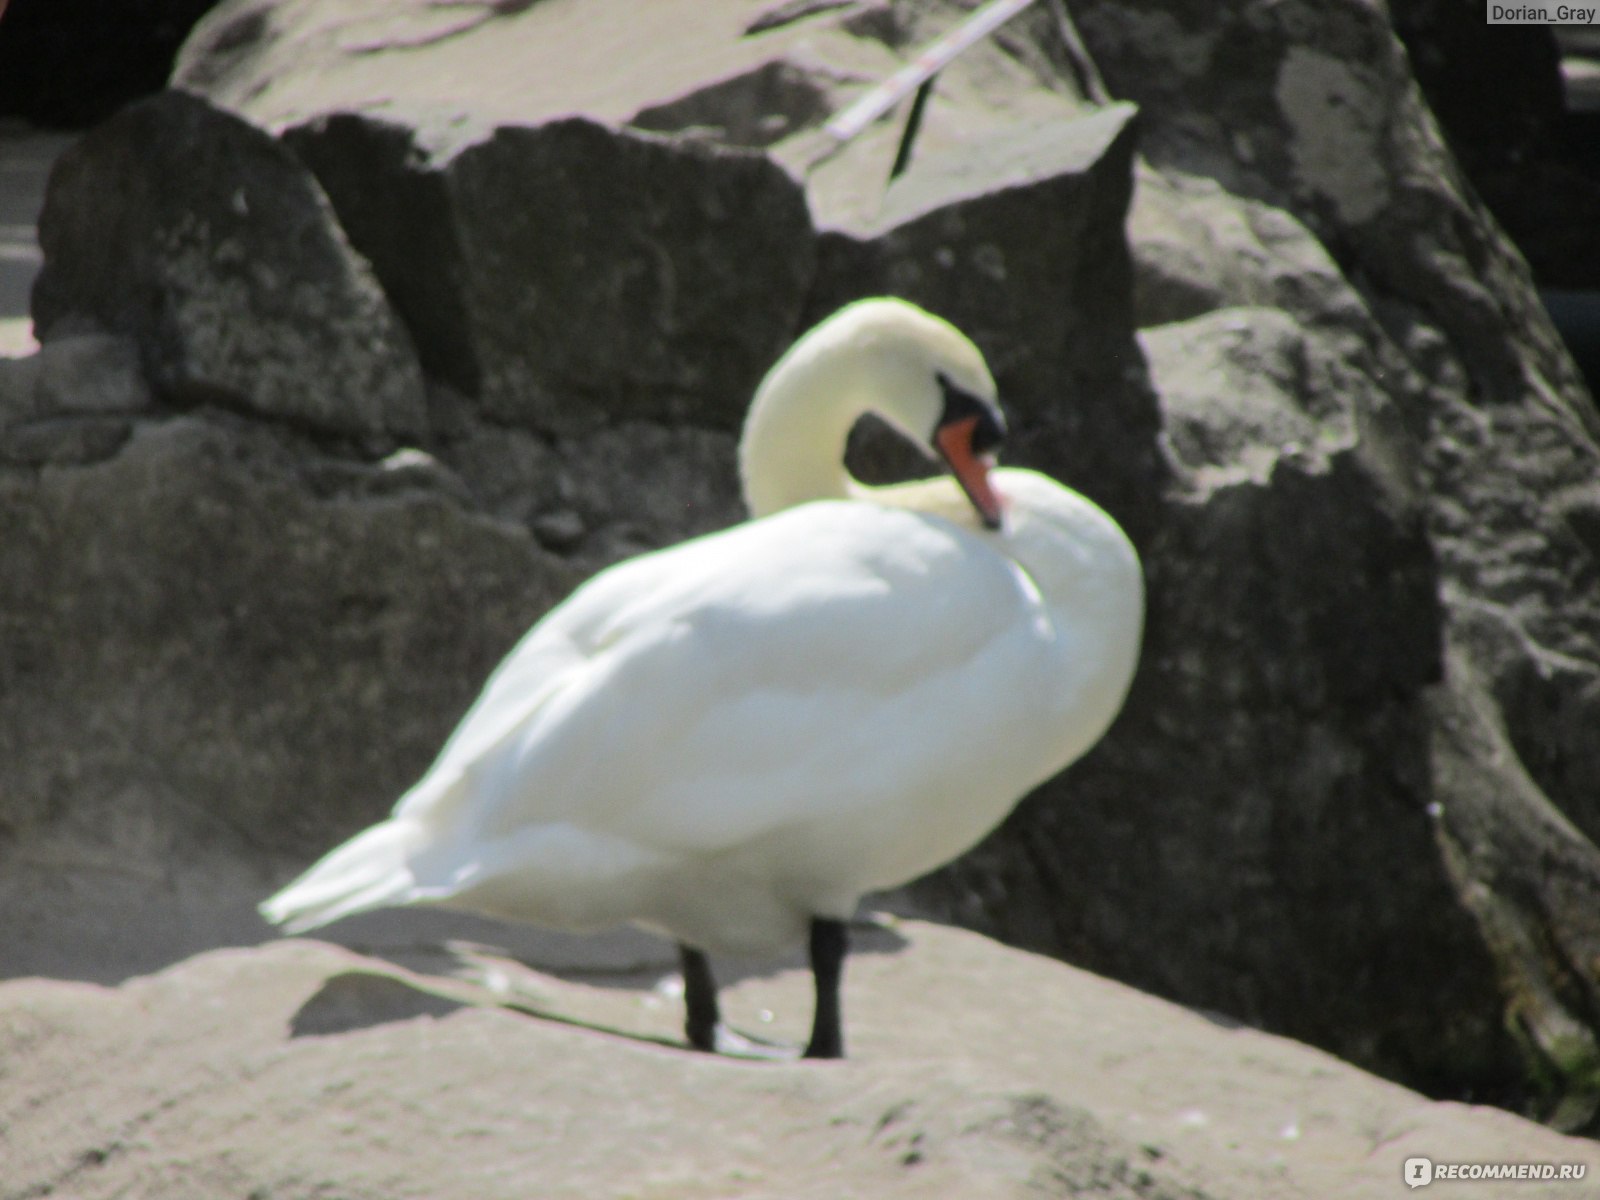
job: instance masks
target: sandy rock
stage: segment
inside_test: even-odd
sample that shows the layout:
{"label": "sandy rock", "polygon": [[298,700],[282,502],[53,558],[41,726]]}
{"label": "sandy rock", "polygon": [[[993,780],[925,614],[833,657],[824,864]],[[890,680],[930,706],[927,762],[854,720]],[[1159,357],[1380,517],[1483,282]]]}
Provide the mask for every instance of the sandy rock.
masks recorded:
{"label": "sandy rock", "polygon": [[[1207,1197],[1368,1197],[1399,1189],[1404,1160],[1546,1162],[1600,1170],[1593,1144],[1562,1137],[1494,1110],[1434,1103],[1302,1046],[1207,1019],[1071,968],[936,926],[864,934],[846,986],[856,1058],[831,1064],[737,1062],[684,1052],[674,1032],[678,1004],[642,977],[604,987],[500,964],[514,1002],[541,1015],[498,1008],[479,985],[420,975],[311,941],[212,953],[111,990],[28,979],[0,986],[9,1078],[0,1109],[8,1131],[7,1187],[78,1198],[153,1191],[179,1199],[223,1194],[477,1197],[626,1195],[835,1197],[1080,1194],[1185,1200]],[[779,1036],[803,1026],[808,999],[804,972],[790,970],[729,988],[729,1012],[748,1024],[770,1007]],[[1429,1196],[1496,1195],[1493,1184],[1439,1182]],[[1517,1196],[1570,1196],[1572,1184],[1516,1183]]]}

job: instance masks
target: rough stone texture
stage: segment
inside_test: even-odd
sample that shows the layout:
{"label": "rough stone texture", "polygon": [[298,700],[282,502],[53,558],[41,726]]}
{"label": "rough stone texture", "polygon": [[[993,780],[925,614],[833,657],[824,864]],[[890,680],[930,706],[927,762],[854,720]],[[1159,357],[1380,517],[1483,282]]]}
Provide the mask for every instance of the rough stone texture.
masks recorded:
{"label": "rough stone texture", "polygon": [[1134,323],[1141,329],[1182,321],[1226,307],[1246,306],[1279,309],[1322,332],[1338,325],[1367,343],[1377,343],[1367,308],[1323,246],[1304,225],[1283,209],[1239,196],[1207,177],[1170,169],[1159,171],[1141,162],[1128,226],[1134,266]]}
{"label": "rough stone texture", "polygon": [[[683,1051],[675,1032],[678,1000],[653,983],[661,968],[586,983],[479,958],[475,973],[500,980],[499,998],[541,1015],[506,1010],[477,983],[413,973],[312,941],[214,952],[112,990],[36,979],[0,984],[0,1039],[8,1069],[0,1112],[7,1131],[6,1195],[216,1197],[567,1197],[624,1196],[821,1198],[1096,1195],[1126,1200],[1347,1200],[1400,1193],[1404,1161],[1539,1161],[1600,1171],[1597,1149],[1494,1110],[1431,1102],[1299,1044],[1214,1022],[1108,981],[959,932],[911,924],[859,937],[846,995],[857,1058],[841,1063],[743,1063]],[[790,1037],[803,1028],[810,999],[804,971],[790,969],[727,989],[730,1017]],[[1569,1198],[1586,1184],[1435,1182],[1427,1196]]]}
{"label": "rough stone texture", "polygon": [[427,368],[440,379],[477,398],[492,420],[554,432],[627,418],[663,419],[737,430],[748,398],[766,369],[791,340],[812,258],[811,227],[800,188],[761,155],[676,145],[653,138],[614,133],[587,119],[558,120],[536,128],[500,127],[467,146],[456,128],[447,147],[393,124],[347,115],[290,130],[285,139],[316,172],[352,238],[428,351]]}
{"label": "rough stone texture", "polygon": [[1600,853],[1527,774],[1470,659],[1463,653],[1452,660],[1449,681],[1434,694],[1432,758],[1436,791],[1453,799],[1435,809],[1441,846],[1462,900],[1478,923],[1502,980],[1508,1026],[1553,1103],[1546,1116],[1557,1127],[1592,1127],[1596,1069],[1594,978],[1600,949]]}
{"label": "rough stone texture", "polygon": [[42,414],[133,413],[148,408],[153,400],[141,368],[138,343],[130,338],[99,334],[88,334],[54,340],[38,356],[38,375],[35,386],[35,403]]}
{"label": "rough stone texture", "polygon": [[[1478,920],[1502,981],[1545,980],[1538,986],[1506,985],[1510,1024],[1553,1092],[1594,1096],[1596,961],[1572,950],[1588,939],[1591,917],[1583,885],[1556,884],[1593,852],[1573,845],[1596,837],[1593,729],[1600,657],[1595,642],[1594,541],[1587,535],[1597,461],[1595,412],[1530,287],[1527,269],[1458,177],[1378,5],[1353,2],[1220,12],[1212,5],[1180,2],[1145,11],[1098,1],[1078,6],[1082,32],[1113,92],[1140,103],[1148,160],[1181,196],[1209,193],[1211,207],[1237,210],[1205,240],[1247,251],[1229,272],[1197,286],[1191,267],[1224,255],[1205,246],[1188,265],[1171,253],[1142,258],[1143,312],[1170,320],[1226,303],[1279,303],[1318,340],[1334,339],[1407,431],[1393,460],[1420,503],[1442,606],[1445,682],[1426,696],[1420,732],[1434,769],[1362,794],[1430,815],[1462,901]],[[1582,1028],[1587,1050],[1541,1032]],[[1162,298],[1162,277],[1184,280],[1180,293]],[[1480,786],[1484,776],[1516,780],[1501,791]],[[1477,763],[1477,784],[1467,787],[1463,760]],[[1463,710],[1488,715],[1473,723],[1450,715]],[[1307,803],[1284,792],[1278,808]],[[1553,945],[1571,957],[1540,956]]]}
{"label": "rough stone texture", "polygon": [[82,330],[86,322],[137,339],[152,383],[177,403],[215,402],[305,423],[321,430],[352,435],[416,434],[424,423],[423,381],[408,337],[363,263],[352,254],[324,198],[292,154],[261,131],[185,93],[169,92],[132,106],[90,134],[60,158],[53,170],[39,232],[45,261],[33,293],[34,329],[41,342]]}
{"label": "rough stone texture", "polygon": [[128,434],[128,415],[148,408],[153,401],[140,364],[139,346],[132,339],[102,334],[87,334],[59,339],[31,357],[0,359],[0,462],[23,465],[99,458],[111,454]]}
{"label": "rough stone texture", "polygon": [[0,593],[5,635],[0,641],[0,752],[7,764],[0,905],[15,916],[5,951],[8,972],[87,970],[93,978],[153,967],[219,936],[235,937],[250,894],[267,882],[264,862],[304,844],[307,826],[359,826],[376,794],[404,789],[519,627],[554,598],[554,583],[527,535],[464,511],[432,472],[327,460],[290,435],[216,417],[58,417],[65,432],[116,420],[116,443],[0,474],[0,538],[8,548]]}
{"label": "rough stone texture", "polygon": [[[1301,1038],[1438,1093],[1519,1104],[1574,1129],[1593,1118],[1595,802],[1594,417],[1512,251],[1458,181],[1378,6],[1358,0],[1219,9],[1196,0],[1072,6],[1110,89],[1139,103],[1140,165],[1126,106],[1093,104],[1043,5],[941,76],[908,174],[883,188],[899,125],[886,121],[831,158],[816,123],[956,15],[946,5],[842,5],[650,4],[425,5],[229,0],[197,30],[176,77],[277,135],[226,134],[269,151],[288,191],[330,206],[392,300],[430,383],[416,449],[329,442],[292,412],[228,401],[231,417],[163,380],[141,329],[151,409],[37,410],[42,361],[1,374],[0,541],[8,546],[0,686],[7,962],[107,980],[228,939],[261,936],[248,908],[267,886],[383,810],[422,764],[515,631],[575,581],[615,557],[735,520],[731,429],[755,376],[802,325],[853,295],[897,290],[964,324],[990,356],[1018,427],[1010,458],[1048,469],[1107,505],[1135,536],[1150,568],[1149,639],[1129,708],[1104,744],[962,863],[897,898],[1170,996]],[[310,371],[307,403],[351,404]],[[858,452],[877,471],[897,464],[867,438]],[[113,905],[129,935],[93,936]],[[734,252],[719,260],[715,240],[748,224]],[[439,928],[400,920],[400,943]]]}

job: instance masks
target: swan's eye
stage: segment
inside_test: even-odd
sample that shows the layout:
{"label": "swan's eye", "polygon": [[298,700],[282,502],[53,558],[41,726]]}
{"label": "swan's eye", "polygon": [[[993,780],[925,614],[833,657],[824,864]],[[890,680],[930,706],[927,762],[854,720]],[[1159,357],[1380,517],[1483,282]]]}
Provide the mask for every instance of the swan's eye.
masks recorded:
{"label": "swan's eye", "polygon": [[970,449],[975,454],[984,454],[996,449],[1004,439],[1005,429],[999,413],[993,406],[954,384],[941,373],[937,377],[945,399],[937,427],[942,429],[956,422],[975,418],[970,439]]}
{"label": "swan's eye", "polygon": [[997,449],[1004,440],[1004,429],[993,409],[983,405],[971,439],[971,446],[974,453],[983,454]]}

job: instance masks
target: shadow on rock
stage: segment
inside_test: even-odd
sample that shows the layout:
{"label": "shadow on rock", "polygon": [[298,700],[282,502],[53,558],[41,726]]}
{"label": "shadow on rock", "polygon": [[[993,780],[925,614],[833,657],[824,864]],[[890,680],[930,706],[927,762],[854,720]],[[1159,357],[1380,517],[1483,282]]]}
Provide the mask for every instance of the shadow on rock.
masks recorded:
{"label": "shadow on rock", "polygon": [[396,977],[367,971],[350,971],[330,977],[322,987],[303,1004],[290,1021],[290,1037],[327,1036],[423,1017],[439,1018],[469,1006],[467,1002],[434,992]]}

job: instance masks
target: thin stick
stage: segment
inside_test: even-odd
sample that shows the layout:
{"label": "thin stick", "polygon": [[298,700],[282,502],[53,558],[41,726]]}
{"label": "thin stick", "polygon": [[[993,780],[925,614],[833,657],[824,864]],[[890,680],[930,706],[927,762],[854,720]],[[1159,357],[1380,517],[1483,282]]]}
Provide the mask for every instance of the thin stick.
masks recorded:
{"label": "thin stick", "polygon": [[874,121],[931,78],[967,49],[1033,4],[1036,0],[993,0],[960,24],[918,52],[911,62],[876,86],[826,124],[825,131],[839,143],[852,140]]}
{"label": "thin stick", "polygon": [[915,139],[919,131],[927,101],[937,79],[936,74],[925,80],[917,89],[888,179],[891,183],[903,173],[909,164]]}

